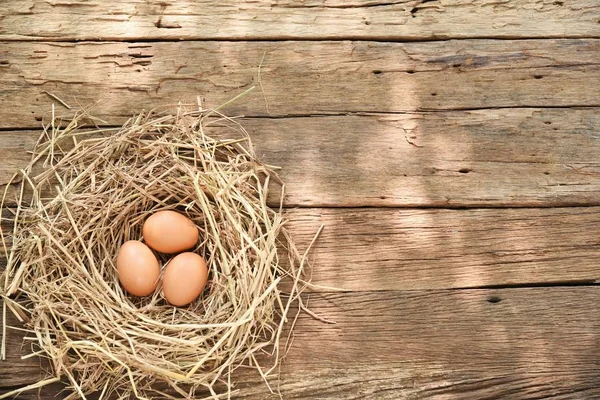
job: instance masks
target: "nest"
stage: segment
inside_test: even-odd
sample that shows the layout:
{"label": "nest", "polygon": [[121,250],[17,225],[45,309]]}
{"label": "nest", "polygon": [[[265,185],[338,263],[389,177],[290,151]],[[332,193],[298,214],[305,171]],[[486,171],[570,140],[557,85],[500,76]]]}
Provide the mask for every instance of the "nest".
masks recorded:
{"label": "nest", "polygon": [[[257,160],[247,133],[236,121],[221,114],[218,110],[188,109],[178,106],[172,114],[156,111],[140,114],[118,129],[83,129],[80,122],[90,117],[83,112],[67,123],[52,119],[35,147],[30,165],[21,171],[10,251],[5,243],[8,264],[1,281],[3,304],[20,318],[39,349],[34,353],[49,358],[52,371],[48,378],[26,388],[30,389],[61,380],[67,384],[67,399],[81,398],[98,391],[104,399],[115,395],[121,398],[191,398],[203,393],[210,398],[221,398],[233,394],[236,369],[243,365],[255,368],[266,379],[276,369],[284,347],[282,331],[291,307],[305,286],[302,276],[305,257],[299,254],[285,230],[281,212],[267,207],[268,184],[278,179],[274,168]],[[119,284],[115,262],[120,245],[130,239],[141,239],[142,223],[152,213],[170,208],[186,215],[199,227],[201,241],[193,251],[204,256],[209,265],[209,282],[201,297],[183,309],[170,306],[163,298],[159,287],[151,297],[137,298],[127,294]],[[282,280],[290,280],[285,293],[281,286]]]}

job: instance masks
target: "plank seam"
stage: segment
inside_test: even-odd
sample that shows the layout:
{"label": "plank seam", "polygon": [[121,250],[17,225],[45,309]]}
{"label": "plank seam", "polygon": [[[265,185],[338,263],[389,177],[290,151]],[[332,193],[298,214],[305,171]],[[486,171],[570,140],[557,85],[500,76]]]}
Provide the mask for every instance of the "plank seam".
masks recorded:
{"label": "plank seam", "polygon": [[309,38],[295,37],[251,37],[237,38],[233,37],[209,38],[193,38],[189,39],[171,38],[157,38],[137,37],[124,39],[116,37],[109,37],[101,39],[95,38],[50,38],[40,37],[22,38],[0,37],[0,42],[30,42],[83,43],[87,42],[94,43],[105,43],[109,42],[130,43],[150,43],[173,42],[341,42],[345,41],[360,42],[399,43],[413,43],[479,40],[484,41],[494,40],[499,41],[558,40],[591,40],[600,39],[600,35],[553,35],[540,37],[538,36],[508,36],[476,36],[454,37],[410,38],[406,37],[392,38],[378,37],[376,36],[367,38],[358,36],[326,37],[313,37]]}
{"label": "plank seam", "polygon": [[[510,110],[527,110],[531,109],[538,110],[552,109],[561,110],[575,110],[580,109],[585,110],[596,109],[600,109],[600,105],[586,105],[582,106],[511,106],[459,108],[449,109],[420,109],[412,111],[359,111],[337,112],[311,113],[286,114],[274,115],[236,115],[235,118],[239,118],[261,120],[266,120],[314,118],[356,117],[371,117],[401,115],[436,115],[447,113],[454,113],[462,111]],[[21,131],[33,130],[42,132],[42,128],[39,124],[35,126],[0,127],[0,132]],[[101,128],[117,128],[121,126],[117,124],[100,125]]]}

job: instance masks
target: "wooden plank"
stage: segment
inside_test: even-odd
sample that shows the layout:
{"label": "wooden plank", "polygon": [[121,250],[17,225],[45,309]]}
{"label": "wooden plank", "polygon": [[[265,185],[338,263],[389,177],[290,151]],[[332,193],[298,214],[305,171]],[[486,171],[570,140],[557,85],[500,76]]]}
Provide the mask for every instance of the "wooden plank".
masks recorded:
{"label": "wooden plank", "polygon": [[439,207],[589,205],[600,205],[600,190],[598,178],[600,170],[598,130],[599,116],[596,110],[561,110],[521,109],[484,111],[360,117],[307,118],[251,123],[247,124],[259,154],[268,162],[282,166],[281,174],[287,184],[286,204],[292,206],[432,206]]}
{"label": "wooden plank", "polygon": [[323,223],[324,229],[313,251],[314,266],[310,274],[315,284],[355,291],[464,288],[492,286],[564,283],[597,282],[600,278],[598,259],[600,252],[600,238],[590,232],[600,232],[600,208],[585,208],[440,210],[365,209],[303,209],[287,211],[291,232],[301,249],[307,246],[318,227]]}
{"label": "wooden plank", "polygon": [[467,0],[463,1],[383,0],[374,1],[344,0],[311,1],[297,0],[240,3],[234,0],[226,0],[217,2],[187,0],[174,2],[138,0],[124,2],[93,0],[63,0],[41,1],[4,0],[0,8],[0,38],[7,40],[92,40],[189,39],[197,40],[318,39],[430,40],[443,38],[600,37],[600,10],[595,0],[581,0],[533,2],[526,0],[515,0],[508,2]]}
{"label": "wooden plank", "polygon": [[[17,43],[5,42],[0,45],[0,101],[3,117],[0,121],[0,128],[39,127],[42,118],[48,118],[50,97],[44,92],[50,92],[72,105],[93,106],[93,114],[111,124],[120,124],[135,112],[181,101],[195,103],[198,95],[206,98],[208,106],[220,105],[252,86],[258,87],[252,94],[227,108],[227,113],[257,116],[279,116],[325,114],[412,112],[418,110],[445,110],[520,107],[600,107],[600,40],[468,40],[416,43],[339,42],[251,42],[85,43]],[[58,112],[68,111],[57,102]],[[257,70],[262,61],[260,80]]]}
{"label": "wooden plank", "polygon": [[[286,184],[285,206],[318,206],[465,207],[479,207],[582,205],[600,205],[600,138],[599,133],[600,113],[598,108],[574,109],[532,109],[527,108],[366,116],[340,116],[271,119],[267,118],[248,118],[240,121],[251,135],[258,155],[267,162],[282,167],[281,174]],[[39,131],[5,131],[0,134],[0,184],[5,185],[18,167],[26,166],[28,159],[26,151],[32,149],[39,135]],[[279,205],[279,190],[274,190],[269,200],[272,205]]]}
{"label": "wooden plank", "polygon": [[[285,214],[290,232],[300,250],[306,249],[321,224],[324,228],[311,253],[312,268],[307,268],[307,274],[316,285],[354,291],[445,289],[532,285],[596,283],[600,281],[600,267],[597,262],[600,251],[600,238],[591,232],[600,232],[600,207],[570,208],[528,209],[422,210],[384,209],[289,209]],[[4,233],[8,235],[12,227],[3,224]],[[6,210],[2,218],[10,218]]]}
{"label": "wooden plank", "polygon": [[[497,399],[572,399],[600,397],[597,343],[597,333],[600,328],[600,287],[572,287],[487,290],[344,293],[340,294],[312,294],[309,304],[314,311],[335,321],[337,325],[326,325],[301,314],[296,326],[293,345],[283,365],[279,385],[285,399],[317,398],[324,399]],[[1,365],[5,374],[2,386],[20,385],[32,382],[35,360],[20,361],[15,354],[20,340],[11,335],[10,360]],[[260,378],[254,373],[244,372],[238,380],[242,391],[236,398],[253,399],[271,398]],[[36,394],[30,394],[22,399],[33,399]]]}

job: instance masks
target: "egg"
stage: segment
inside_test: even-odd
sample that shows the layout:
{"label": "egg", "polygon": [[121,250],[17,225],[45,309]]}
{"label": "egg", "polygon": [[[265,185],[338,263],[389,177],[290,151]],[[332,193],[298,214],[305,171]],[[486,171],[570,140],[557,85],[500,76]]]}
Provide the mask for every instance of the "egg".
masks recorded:
{"label": "egg", "polygon": [[131,240],[124,243],[119,250],[116,263],[119,280],[124,289],[131,294],[137,296],[146,296],[151,294],[155,289],[158,283],[160,272],[159,262],[149,247],[139,241]]}
{"label": "egg", "polygon": [[185,252],[174,257],[166,266],[163,277],[163,292],[164,296],[169,303],[175,306],[183,306],[188,304],[197,298],[202,292],[207,282],[208,276],[208,270],[205,260],[197,254],[189,252]]}
{"label": "egg", "polygon": [[169,254],[180,252],[194,247],[198,241],[199,235],[198,229],[190,219],[183,215],[174,211],[167,210],[165,211],[160,211],[150,216],[145,222],[143,226],[143,236],[146,244],[156,251]]}

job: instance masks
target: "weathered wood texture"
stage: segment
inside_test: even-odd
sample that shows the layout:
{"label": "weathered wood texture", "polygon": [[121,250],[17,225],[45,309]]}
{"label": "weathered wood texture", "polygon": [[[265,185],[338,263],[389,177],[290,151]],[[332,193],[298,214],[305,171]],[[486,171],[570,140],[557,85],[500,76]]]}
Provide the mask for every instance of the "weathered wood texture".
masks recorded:
{"label": "weathered wood texture", "polygon": [[[388,290],[397,291],[424,289],[449,289],[552,284],[593,284],[600,280],[598,257],[600,253],[600,236],[589,232],[600,232],[600,207],[566,208],[442,210],[362,209],[290,209],[285,212],[289,230],[301,251],[306,248],[322,224],[323,230],[311,253],[312,268],[307,268],[307,274],[315,285],[355,292]],[[6,222],[10,217],[9,211],[4,210],[2,227],[9,247],[12,225]],[[310,291],[332,290],[315,288]]]}
{"label": "weathered wood texture", "polygon": [[[322,294],[313,294],[309,304],[314,311],[335,321],[337,325],[326,325],[305,315],[300,316],[294,336],[293,345],[282,367],[280,387],[285,399],[422,399],[590,399],[600,397],[600,356],[597,351],[600,331],[600,287],[574,287],[488,290],[434,291]],[[38,360],[19,360],[20,334],[11,334],[9,344],[10,363],[2,363],[2,386],[21,385],[33,382],[39,373]],[[243,372],[238,381],[243,391],[234,398],[253,399],[271,398],[257,373]],[[38,394],[30,393],[22,399],[35,399]]]}
{"label": "weathered wood texture", "polygon": [[[0,128],[21,127],[38,127],[41,119],[49,114],[47,90],[73,105],[93,106],[94,114],[112,124],[120,124],[134,112],[180,101],[196,102],[196,96],[205,97],[209,106],[218,106],[251,86],[258,87],[252,94],[227,108],[230,114],[277,116],[327,114],[408,112],[419,110],[446,110],[517,107],[600,107],[600,40],[475,40],[417,43],[339,42],[251,42],[89,43],[1,43],[0,48],[0,104],[3,109]],[[257,71],[262,60],[259,80]]]}
{"label": "weathered wood texture", "polygon": [[600,236],[590,232],[600,232],[600,208],[584,208],[444,210],[346,209],[309,209],[287,210],[291,231],[301,248],[305,247],[320,224],[325,226],[314,251],[314,268],[312,275],[313,283],[355,291],[460,288],[490,286],[596,282],[600,277],[598,258],[600,251]]}
{"label": "weathered wood texture", "polygon": [[[600,7],[598,0],[481,0],[287,0],[266,2],[133,0],[125,2],[92,0],[0,0],[0,185],[5,185],[14,170],[25,165],[43,120],[49,119],[50,92],[75,106],[94,106],[91,112],[111,125],[122,124],[135,111],[204,97],[208,106],[220,105],[253,85],[258,90],[225,109],[229,115],[246,114],[242,122],[253,138],[259,157],[280,167],[288,191],[286,209],[290,231],[303,249],[321,224],[326,226],[313,252],[312,282],[347,290],[339,294],[323,288],[307,292],[311,309],[338,324],[326,325],[302,314],[295,329],[293,346],[284,363],[279,386],[286,399],[600,399],[600,297],[598,257],[600,245]],[[21,360],[22,332],[10,331],[7,362],[0,363],[0,393],[37,381],[44,367],[36,358]],[[258,374],[243,370],[238,380],[241,391],[235,398],[254,399],[271,398]],[[50,400],[62,386],[42,390],[40,398]],[[19,398],[39,398],[36,390]],[[466,207],[509,207],[482,209],[447,209]],[[69,111],[56,103],[58,115]]]}
{"label": "weathered wood texture", "polygon": [[[240,121],[251,135],[258,155],[265,161],[282,167],[280,173],[286,184],[285,206],[434,206],[438,207],[503,206],[600,205],[600,142],[600,108],[572,109],[513,109],[443,112],[369,116],[338,116],[272,119],[248,118]],[[32,149],[40,131],[0,131],[0,159],[5,160],[0,166],[0,185],[6,184],[17,168],[25,166],[29,160],[28,151]],[[274,205],[279,203],[279,190],[273,190],[270,202]]]}
{"label": "weathered wood texture", "polygon": [[255,40],[260,39],[341,39],[352,38],[386,40],[415,40],[449,38],[582,37],[600,37],[600,9],[596,0],[541,1],[513,0],[509,2],[464,0],[460,1],[387,0],[371,1],[349,0],[290,0],[241,3],[233,0],[215,2],[188,0],[181,1],[137,0],[116,3],[99,0],[42,1],[4,0],[0,6],[0,38],[15,40],[58,40],[217,39]]}

